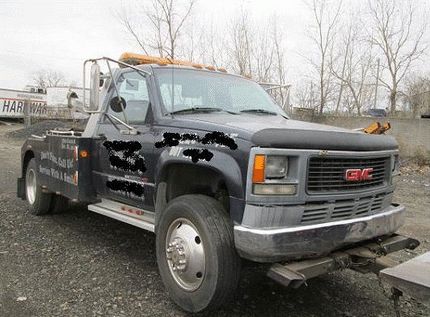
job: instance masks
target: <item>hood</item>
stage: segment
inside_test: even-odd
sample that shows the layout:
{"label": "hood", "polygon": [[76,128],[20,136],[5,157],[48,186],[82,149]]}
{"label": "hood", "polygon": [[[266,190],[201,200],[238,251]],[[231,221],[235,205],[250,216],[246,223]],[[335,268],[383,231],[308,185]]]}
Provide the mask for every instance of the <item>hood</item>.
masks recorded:
{"label": "hood", "polygon": [[275,116],[248,114],[234,115],[222,113],[210,113],[208,114],[194,114],[180,115],[176,116],[170,124],[181,128],[209,131],[221,131],[229,134],[234,133],[240,138],[250,141],[256,146],[278,148],[303,149],[339,150],[354,151],[370,151],[393,150],[398,148],[397,142],[393,137],[385,135],[371,135],[356,131],[342,128],[319,124],[287,119],[281,116]]}

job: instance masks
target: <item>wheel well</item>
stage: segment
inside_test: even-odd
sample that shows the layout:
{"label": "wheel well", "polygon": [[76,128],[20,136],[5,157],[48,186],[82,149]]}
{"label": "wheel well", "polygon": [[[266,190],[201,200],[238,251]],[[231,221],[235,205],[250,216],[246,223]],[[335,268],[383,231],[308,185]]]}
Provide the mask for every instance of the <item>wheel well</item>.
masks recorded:
{"label": "wheel well", "polygon": [[22,176],[25,177],[25,174],[27,166],[29,162],[33,157],[34,159],[34,155],[33,151],[29,150],[27,150],[23,158],[22,167]]}
{"label": "wheel well", "polygon": [[215,198],[222,203],[226,211],[229,211],[229,194],[223,175],[212,169],[206,167],[184,164],[175,164],[167,167],[161,177],[160,182],[165,182],[166,184],[165,197],[167,202],[179,196],[190,194],[201,194]]}

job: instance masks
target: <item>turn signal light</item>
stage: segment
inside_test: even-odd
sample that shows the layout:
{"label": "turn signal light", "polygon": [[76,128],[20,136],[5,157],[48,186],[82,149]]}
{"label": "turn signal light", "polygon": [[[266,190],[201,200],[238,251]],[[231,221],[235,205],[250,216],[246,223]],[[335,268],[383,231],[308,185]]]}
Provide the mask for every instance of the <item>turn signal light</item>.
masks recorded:
{"label": "turn signal light", "polygon": [[252,176],[253,183],[263,183],[265,179],[265,155],[256,154],[254,159],[253,174],[253,178]]}
{"label": "turn signal light", "polygon": [[79,151],[79,157],[82,158],[86,158],[90,155],[89,154],[87,150],[83,150]]}

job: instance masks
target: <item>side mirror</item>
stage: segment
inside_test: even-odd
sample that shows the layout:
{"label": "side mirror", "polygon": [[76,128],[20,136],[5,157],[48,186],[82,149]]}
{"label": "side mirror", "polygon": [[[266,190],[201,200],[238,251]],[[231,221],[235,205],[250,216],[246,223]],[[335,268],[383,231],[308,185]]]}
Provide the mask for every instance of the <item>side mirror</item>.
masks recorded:
{"label": "side mirror", "polygon": [[109,105],[113,112],[119,113],[126,109],[126,102],[124,98],[116,96],[111,99]]}
{"label": "side mirror", "polygon": [[96,62],[91,65],[90,76],[90,92],[89,109],[87,110],[93,111],[97,111],[99,108],[99,99],[100,95],[99,91],[100,85],[100,67]]}

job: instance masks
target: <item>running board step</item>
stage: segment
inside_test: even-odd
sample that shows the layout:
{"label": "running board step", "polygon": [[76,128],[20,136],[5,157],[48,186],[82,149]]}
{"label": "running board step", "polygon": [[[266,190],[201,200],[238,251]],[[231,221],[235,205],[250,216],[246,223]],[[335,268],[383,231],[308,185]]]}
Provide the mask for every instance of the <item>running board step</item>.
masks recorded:
{"label": "running board step", "polygon": [[154,212],[149,211],[106,199],[102,199],[100,203],[88,205],[89,210],[106,216],[152,232],[154,232],[155,228],[154,226],[155,220],[155,216]]}

